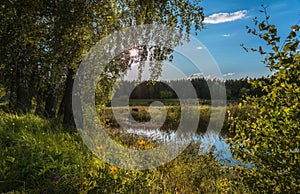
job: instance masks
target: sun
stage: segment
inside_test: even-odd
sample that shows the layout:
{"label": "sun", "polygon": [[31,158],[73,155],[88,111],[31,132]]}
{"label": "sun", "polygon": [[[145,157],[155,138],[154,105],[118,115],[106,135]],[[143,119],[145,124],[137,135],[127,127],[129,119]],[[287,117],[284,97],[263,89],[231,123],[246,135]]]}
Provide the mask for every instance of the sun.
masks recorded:
{"label": "sun", "polygon": [[137,57],[139,54],[139,50],[135,48],[131,49],[130,48],[129,53],[130,57]]}

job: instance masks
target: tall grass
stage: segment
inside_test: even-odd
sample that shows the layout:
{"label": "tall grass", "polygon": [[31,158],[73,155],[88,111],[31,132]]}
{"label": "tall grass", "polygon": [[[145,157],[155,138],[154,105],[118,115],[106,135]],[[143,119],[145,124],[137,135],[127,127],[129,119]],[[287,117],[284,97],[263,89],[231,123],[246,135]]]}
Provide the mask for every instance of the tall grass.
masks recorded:
{"label": "tall grass", "polygon": [[[198,126],[197,131],[200,134],[206,132],[209,122],[213,122],[210,124],[213,126],[220,122],[219,120],[221,112],[225,110],[221,107],[214,107],[214,110],[212,114],[211,106],[203,105],[204,106],[197,107],[200,113]],[[223,122],[221,133],[224,136],[229,136],[234,135],[229,133],[230,122],[230,118],[236,117],[240,117],[241,119],[246,117],[244,109],[251,109],[251,107],[245,107],[241,108],[234,104],[227,106],[224,123]],[[167,116],[166,114],[166,119],[162,127],[159,128],[162,130],[176,130],[180,122],[181,112],[180,106],[166,106]],[[130,106],[130,111],[131,115],[136,121],[141,123],[150,121],[151,117],[148,106]],[[105,127],[109,128],[119,128],[120,126],[115,117],[113,113],[111,108],[106,108],[105,112],[100,112],[99,117]],[[121,116],[126,124],[125,120],[128,120],[128,115],[126,115],[126,111],[127,107],[113,107],[121,112]],[[156,106],[158,107],[152,107],[153,114],[156,118],[162,116],[161,111],[162,107]],[[136,127],[132,123],[128,123],[128,127]],[[141,124],[135,128],[140,128],[144,126]],[[195,115],[189,115],[190,118],[195,118]]]}
{"label": "tall grass", "polygon": [[[213,154],[212,150],[209,154],[203,155],[195,154],[194,149],[195,145],[191,145],[178,157],[169,163],[159,167],[141,171],[139,170],[129,170],[119,169],[104,162],[91,153],[83,143],[77,132],[72,133],[64,131],[61,125],[54,120],[47,120],[30,114],[26,115],[17,115],[0,112],[0,192],[45,193],[147,193],[215,193],[247,192],[241,185],[237,186],[231,183],[238,178],[228,170],[223,167]],[[141,139],[137,136],[118,136],[117,134],[111,133],[115,140],[128,146],[135,146],[139,149],[138,144]],[[144,139],[147,145],[145,149],[157,146],[157,142],[146,139]]]}

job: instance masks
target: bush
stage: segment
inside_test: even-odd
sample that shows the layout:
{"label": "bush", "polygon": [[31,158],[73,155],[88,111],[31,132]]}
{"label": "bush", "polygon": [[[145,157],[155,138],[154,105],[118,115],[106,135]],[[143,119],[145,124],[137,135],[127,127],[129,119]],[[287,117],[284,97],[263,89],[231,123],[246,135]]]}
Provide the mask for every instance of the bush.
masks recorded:
{"label": "bush", "polygon": [[[236,118],[232,124],[235,136],[229,140],[233,156],[238,160],[244,162],[244,166],[237,166],[233,168],[250,188],[255,192],[264,193],[300,193],[300,154],[299,150],[300,146],[300,124],[299,120],[300,112],[300,78],[299,80],[300,71],[299,36],[295,33],[300,30],[300,26],[294,25],[281,50],[279,48],[280,40],[277,34],[277,28],[273,25],[268,24],[268,15],[266,20],[261,22],[256,21],[258,29],[249,31],[264,39],[273,51],[267,53],[260,47],[256,50],[262,54],[267,54],[265,62],[274,73],[270,79],[270,85],[259,80],[251,82],[254,87],[262,87],[267,94],[260,97],[248,97],[241,106],[245,106],[252,105],[256,114],[251,114],[248,112],[246,119]],[[248,164],[251,164],[250,168]]]}

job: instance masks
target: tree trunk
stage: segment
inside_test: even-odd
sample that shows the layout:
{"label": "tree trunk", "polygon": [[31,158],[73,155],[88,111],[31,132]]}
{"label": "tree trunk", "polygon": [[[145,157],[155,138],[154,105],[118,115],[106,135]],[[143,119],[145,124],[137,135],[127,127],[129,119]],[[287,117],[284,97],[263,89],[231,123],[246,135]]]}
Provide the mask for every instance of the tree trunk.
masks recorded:
{"label": "tree trunk", "polygon": [[26,74],[26,65],[18,64],[16,64],[13,68],[13,72],[10,93],[10,108],[18,113],[25,113],[29,112],[30,109],[32,104],[31,103],[31,99],[30,94],[27,77]]}
{"label": "tree trunk", "polygon": [[37,91],[38,95],[36,95],[36,103],[35,114],[41,116],[43,115],[44,109],[44,95],[43,91],[39,90]]}
{"label": "tree trunk", "polygon": [[75,124],[74,119],[72,108],[72,93],[74,78],[74,70],[70,68],[69,67],[68,72],[66,82],[63,99],[61,108],[63,109],[63,125],[64,127],[69,129],[71,128],[75,128]]}
{"label": "tree trunk", "polygon": [[51,92],[49,92],[45,102],[45,107],[44,116],[45,116],[49,118],[54,118],[56,115],[57,98],[57,97],[56,93],[52,90],[49,91]]}

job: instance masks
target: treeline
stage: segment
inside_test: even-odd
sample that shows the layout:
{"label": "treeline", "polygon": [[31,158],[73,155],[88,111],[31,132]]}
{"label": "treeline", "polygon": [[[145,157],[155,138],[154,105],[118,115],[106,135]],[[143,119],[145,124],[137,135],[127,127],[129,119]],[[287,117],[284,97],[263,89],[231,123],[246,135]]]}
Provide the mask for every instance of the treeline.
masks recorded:
{"label": "treeline", "polygon": [[[265,94],[261,87],[254,88],[249,82],[250,78],[246,78],[235,80],[227,80],[223,84],[221,80],[214,79],[210,79],[198,78],[197,79],[187,80],[175,80],[164,82],[157,82],[153,83],[151,82],[145,81],[137,85],[134,81],[122,81],[118,89],[116,90],[115,97],[120,97],[125,96],[130,94],[130,99],[171,99],[178,98],[177,94],[172,88],[175,86],[181,90],[184,98],[191,98],[191,92],[183,90],[187,90],[185,86],[190,82],[191,82],[197,94],[197,98],[211,100],[210,89],[221,93],[222,88],[221,86],[225,84],[225,87],[227,96],[227,100],[231,100],[238,101],[245,95],[257,96],[261,96]],[[250,79],[253,81],[262,81],[267,84],[270,83],[270,78],[261,77],[263,78],[256,78]],[[130,91],[133,89],[132,93]]]}

